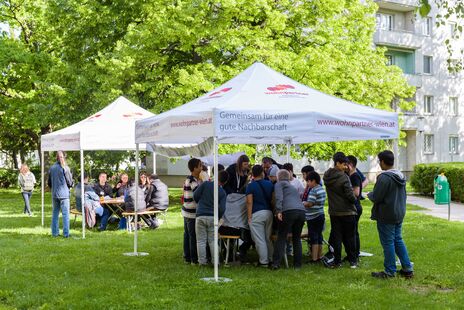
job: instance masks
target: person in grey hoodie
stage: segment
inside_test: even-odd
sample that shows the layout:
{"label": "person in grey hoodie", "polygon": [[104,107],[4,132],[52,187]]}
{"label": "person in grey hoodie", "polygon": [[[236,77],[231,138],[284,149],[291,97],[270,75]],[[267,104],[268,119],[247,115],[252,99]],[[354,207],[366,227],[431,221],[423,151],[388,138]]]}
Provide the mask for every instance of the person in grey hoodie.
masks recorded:
{"label": "person in grey hoodie", "polygon": [[354,204],[356,200],[348,175],[344,172],[347,170],[347,159],[344,153],[338,152],[333,155],[334,167],[327,170],[324,174],[323,178],[328,198],[329,212],[331,224],[331,230],[329,239],[329,243],[333,248],[333,259],[322,261],[328,268],[336,268],[341,266],[341,251],[343,242],[349,263],[351,268],[357,268],[357,261],[355,235],[356,227],[356,208]]}
{"label": "person in grey hoodie", "polygon": [[378,161],[383,172],[378,175],[376,183],[372,192],[368,193],[368,198],[373,202],[373,206],[371,214],[371,219],[377,221],[377,229],[379,234],[379,238],[384,252],[384,271],[371,273],[373,277],[384,279],[394,277],[396,272],[396,255],[400,260],[402,268],[398,273],[405,278],[413,278],[413,270],[405,244],[402,238],[402,224],[406,211],[406,181],[403,175],[400,171],[393,169],[394,161],[394,154],[390,151],[386,150],[378,154]]}
{"label": "person in grey hoodie", "polygon": [[276,244],[276,249],[274,252],[272,269],[279,269],[282,256],[283,258],[288,233],[292,233],[292,238],[294,253],[293,260],[295,269],[301,268],[302,255],[301,232],[305,222],[305,210],[298,191],[290,182],[291,177],[290,172],[284,169],[280,169],[277,174],[277,182],[274,188],[275,193],[276,209],[275,210],[278,222],[278,233]]}

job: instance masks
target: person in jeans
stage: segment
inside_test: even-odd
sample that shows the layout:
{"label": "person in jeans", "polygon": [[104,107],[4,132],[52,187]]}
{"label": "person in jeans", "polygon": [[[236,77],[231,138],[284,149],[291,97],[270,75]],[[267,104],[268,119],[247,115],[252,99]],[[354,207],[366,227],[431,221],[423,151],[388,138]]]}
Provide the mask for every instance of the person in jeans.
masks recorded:
{"label": "person in jeans", "polygon": [[328,198],[329,212],[331,224],[331,230],[329,239],[329,243],[333,248],[333,253],[334,257],[333,261],[329,261],[323,260],[324,264],[330,268],[336,268],[341,266],[341,251],[343,242],[349,263],[351,268],[357,268],[357,259],[355,247],[355,237],[356,217],[357,213],[354,204],[356,200],[348,175],[344,172],[347,170],[347,159],[344,153],[338,152],[333,155],[334,167],[326,171],[323,178],[327,193]]}
{"label": "person in jeans", "polygon": [[306,209],[306,218],[308,229],[308,234],[311,252],[311,258],[310,263],[316,263],[320,261],[322,257],[322,253],[323,237],[322,233],[325,225],[325,220],[324,207],[326,196],[324,189],[321,185],[321,179],[319,174],[315,171],[311,171],[306,174],[306,180],[307,184],[310,189],[306,199],[303,203]]}
{"label": "person in jeans", "polygon": [[24,201],[24,208],[23,213],[26,214],[26,213],[30,216],[32,216],[32,213],[30,203],[31,198],[34,187],[36,180],[34,174],[30,171],[28,166],[26,165],[28,164],[22,164],[20,170],[20,172],[18,176],[18,183],[21,189],[21,193]]}
{"label": "person in jeans", "polygon": [[378,278],[387,278],[394,277],[396,272],[396,260],[395,255],[399,258],[402,268],[399,272],[400,275],[407,278],[412,278],[414,274],[406,246],[402,238],[402,225],[406,210],[406,181],[403,175],[400,171],[394,169],[394,154],[390,151],[386,150],[378,154],[378,161],[383,172],[378,175],[373,191],[366,195],[373,203],[371,219],[377,221],[377,228],[379,235],[380,242],[383,248],[384,254],[384,271],[377,272],[373,272],[372,276]]}
{"label": "person in jeans", "polygon": [[360,175],[357,171],[356,165],[357,167],[357,158],[351,155],[347,156],[348,162],[348,172],[353,191],[356,198],[355,205],[357,211],[356,220],[356,225],[355,238],[356,244],[355,248],[356,252],[357,260],[359,260],[360,250],[359,226],[359,220],[362,214],[362,207],[360,201],[362,195],[363,183]]}
{"label": "person in jeans", "polygon": [[183,204],[181,212],[184,219],[184,237],[183,241],[184,259],[186,263],[197,264],[198,262],[195,226],[196,209],[197,205],[194,199],[194,192],[201,183],[199,176],[202,170],[202,161],[196,158],[191,158],[188,163],[188,167],[191,173],[186,179],[183,186]]}
{"label": "person in jeans", "polygon": [[252,240],[254,241],[259,257],[259,261],[257,266],[268,267],[269,264],[272,258],[273,248],[271,240],[273,218],[272,203],[271,204],[274,187],[270,181],[264,179],[264,171],[262,165],[255,165],[252,169],[253,181],[248,184],[246,191],[247,214]]}
{"label": "person in jeans", "polygon": [[69,168],[66,163],[64,152],[58,150],[56,157],[57,161],[50,168],[48,176],[48,185],[52,191],[52,204],[53,208],[51,230],[53,238],[59,236],[59,215],[60,209],[62,214],[63,230],[63,236],[68,239],[69,235],[69,229],[70,189],[73,186],[72,175]]}
{"label": "person in jeans", "polygon": [[277,181],[274,187],[276,205],[275,209],[278,222],[278,233],[275,252],[274,250],[272,269],[276,269],[280,268],[280,263],[282,256],[283,258],[288,233],[292,234],[294,268],[297,269],[301,268],[302,255],[301,232],[305,222],[305,209],[304,207],[297,189],[290,182],[291,176],[289,171],[285,169],[280,169],[277,174]]}
{"label": "person in jeans", "polygon": [[[196,242],[198,257],[198,262],[200,266],[204,266],[208,264],[207,257],[207,243],[212,252],[214,248],[214,181],[205,181],[194,191],[194,199],[197,204],[195,224]],[[221,218],[225,210],[226,204],[226,193],[222,187],[228,181],[228,173],[225,171],[220,171],[218,175],[218,180],[219,186],[218,190],[219,204],[218,203],[219,218]]]}

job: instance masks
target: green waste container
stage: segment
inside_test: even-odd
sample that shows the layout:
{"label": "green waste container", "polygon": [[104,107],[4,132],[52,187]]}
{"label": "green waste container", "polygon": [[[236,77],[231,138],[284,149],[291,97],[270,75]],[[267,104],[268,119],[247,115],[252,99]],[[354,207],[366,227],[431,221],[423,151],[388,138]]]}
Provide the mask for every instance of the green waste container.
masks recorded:
{"label": "green waste container", "polygon": [[446,176],[442,173],[434,178],[434,198],[435,204],[449,204],[450,202],[450,188]]}

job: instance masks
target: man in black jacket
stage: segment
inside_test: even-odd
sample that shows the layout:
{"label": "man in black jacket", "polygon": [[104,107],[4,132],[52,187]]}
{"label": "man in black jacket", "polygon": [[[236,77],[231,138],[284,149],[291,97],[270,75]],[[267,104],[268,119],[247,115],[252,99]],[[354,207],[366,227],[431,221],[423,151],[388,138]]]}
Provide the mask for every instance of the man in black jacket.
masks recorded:
{"label": "man in black jacket", "polygon": [[374,203],[371,215],[371,219],[377,221],[377,228],[379,233],[379,237],[384,253],[384,271],[371,273],[373,277],[386,279],[395,276],[396,270],[396,255],[400,260],[402,268],[399,272],[400,275],[407,278],[413,278],[413,269],[408,254],[408,252],[402,238],[402,224],[406,210],[406,181],[403,175],[400,171],[393,169],[394,161],[394,154],[390,151],[386,150],[378,154],[378,159],[380,166],[383,171],[377,178],[376,183],[372,192],[368,193],[368,198]]}
{"label": "man in black jacket", "polygon": [[333,249],[334,261],[329,261],[323,260],[326,267],[333,268],[341,267],[341,251],[343,242],[349,263],[351,268],[357,268],[357,261],[355,235],[356,227],[356,218],[357,212],[354,204],[356,200],[350,181],[349,177],[345,172],[347,169],[347,159],[344,153],[338,152],[333,155],[334,167],[327,170],[324,174],[323,178],[328,198],[329,212],[331,224],[331,229],[329,242]]}

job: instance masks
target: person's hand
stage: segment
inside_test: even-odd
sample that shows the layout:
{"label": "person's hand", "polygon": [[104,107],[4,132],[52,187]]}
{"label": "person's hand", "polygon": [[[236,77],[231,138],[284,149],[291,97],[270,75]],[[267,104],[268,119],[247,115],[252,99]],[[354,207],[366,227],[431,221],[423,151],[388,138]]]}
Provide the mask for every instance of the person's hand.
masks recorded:
{"label": "person's hand", "polygon": [[251,224],[251,218],[248,218],[248,224]]}
{"label": "person's hand", "polygon": [[277,219],[280,221],[282,221],[282,213],[278,212],[280,213],[277,213]]}
{"label": "person's hand", "polygon": [[121,186],[121,183],[117,183],[116,187],[118,190]]}

